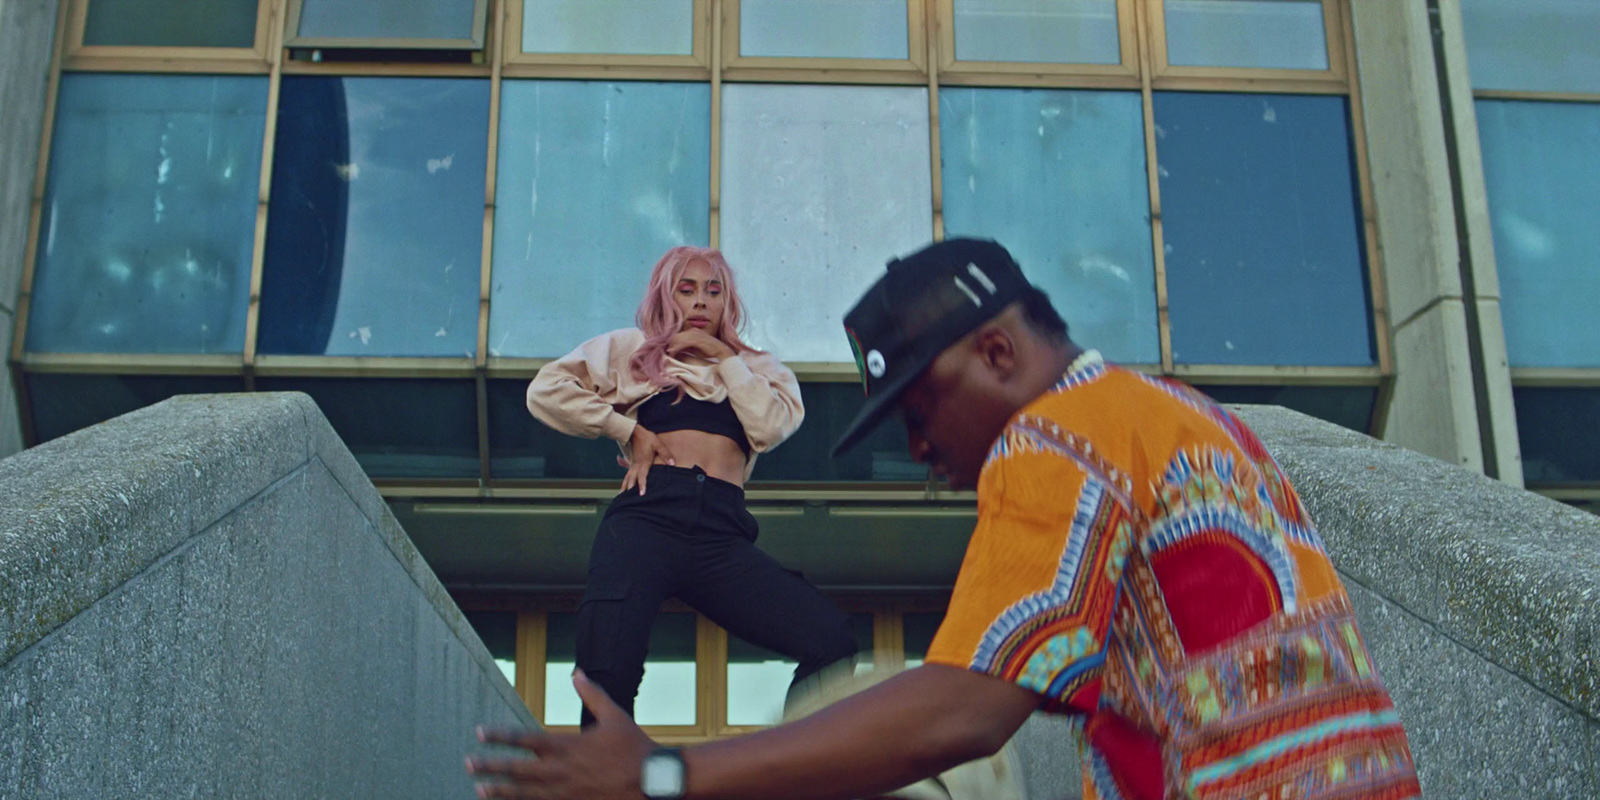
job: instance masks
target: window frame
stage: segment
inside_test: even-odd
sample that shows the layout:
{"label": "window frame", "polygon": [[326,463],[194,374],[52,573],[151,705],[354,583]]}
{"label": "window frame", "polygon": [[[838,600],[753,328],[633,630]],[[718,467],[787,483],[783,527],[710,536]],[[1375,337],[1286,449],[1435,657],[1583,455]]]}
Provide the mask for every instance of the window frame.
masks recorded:
{"label": "window frame", "polygon": [[740,52],[740,0],[720,0],[720,46],[722,79],[727,81],[910,84],[920,85],[928,81],[928,0],[904,0],[906,5],[908,58],[903,59],[743,56]]}
{"label": "window frame", "polygon": [[[1136,6],[1139,0],[1115,0],[1116,6],[1119,52],[1121,57],[1120,64],[988,61],[959,60],[956,55],[956,26],[954,0],[936,0],[938,11],[939,70],[941,82],[951,85],[987,85],[998,76],[1014,76],[1018,78],[1054,76],[1124,80],[1111,82],[1111,86],[1136,88],[1140,73],[1140,47]],[[1011,86],[1016,84],[1002,80],[991,84]],[[991,80],[978,83],[981,76],[989,76]]]}
{"label": "window frame", "polygon": [[257,14],[253,45],[249,47],[206,47],[127,45],[90,45],[84,43],[90,4],[97,0],[64,0],[64,27],[59,36],[65,43],[62,68],[75,71],[128,71],[122,62],[130,60],[145,62],[140,71],[239,73],[266,73],[270,67],[271,41],[275,26],[277,0],[257,0]]}
{"label": "window frame", "polygon": [[[1329,67],[1324,70],[1311,70],[1276,68],[1175,65],[1169,62],[1165,9],[1166,0],[1148,0],[1149,42],[1155,79],[1162,80],[1202,79],[1206,80],[1283,81],[1310,84],[1324,83],[1342,85],[1348,77],[1343,17],[1348,15],[1348,0],[1318,0],[1322,7],[1323,32]],[[1176,84],[1156,88],[1179,88]]]}
{"label": "window frame", "polygon": [[472,36],[466,39],[450,38],[397,38],[375,37],[371,38],[307,37],[298,34],[304,3],[308,0],[287,0],[288,5],[283,33],[283,47],[298,50],[348,50],[371,49],[398,50],[484,51],[489,41],[488,23],[490,0],[474,0]]}
{"label": "window frame", "polygon": [[[711,53],[713,0],[693,0],[692,25],[692,53],[687,55],[600,53],[530,53],[522,50],[524,26],[528,24],[524,0],[503,0],[503,18],[501,26],[504,32],[502,60],[508,69],[506,74],[521,77],[555,77],[548,70],[562,68],[598,68],[602,70],[619,67],[672,68],[684,69],[704,80],[711,67]],[[527,71],[515,70],[519,67],[533,67]]]}

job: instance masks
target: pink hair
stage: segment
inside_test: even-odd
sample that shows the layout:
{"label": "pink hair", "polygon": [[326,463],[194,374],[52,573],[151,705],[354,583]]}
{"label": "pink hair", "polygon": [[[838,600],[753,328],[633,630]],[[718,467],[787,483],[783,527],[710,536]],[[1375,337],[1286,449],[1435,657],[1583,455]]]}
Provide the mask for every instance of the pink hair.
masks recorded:
{"label": "pink hair", "polygon": [[744,313],[743,306],[735,286],[732,271],[721,252],[713,248],[680,246],[668,250],[653,268],[647,289],[636,313],[636,324],[644,332],[645,340],[630,359],[629,366],[634,375],[664,389],[682,384],[665,373],[666,348],[669,340],[683,328],[684,314],[672,296],[684,272],[694,261],[704,263],[711,269],[712,279],[721,282],[725,306],[720,323],[713,335],[737,352],[760,352],[743,341],[739,335]]}

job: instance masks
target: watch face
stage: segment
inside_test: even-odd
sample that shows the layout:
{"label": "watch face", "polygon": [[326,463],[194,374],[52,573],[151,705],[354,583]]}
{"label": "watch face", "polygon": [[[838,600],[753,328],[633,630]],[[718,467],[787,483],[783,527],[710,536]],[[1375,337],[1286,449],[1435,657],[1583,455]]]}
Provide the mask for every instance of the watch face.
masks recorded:
{"label": "watch face", "polygon": [[684,794],[684,771],[681,759],[665,754],[653,754],[645,760],[641,780],[641,790],[648,798],[678,798]]}

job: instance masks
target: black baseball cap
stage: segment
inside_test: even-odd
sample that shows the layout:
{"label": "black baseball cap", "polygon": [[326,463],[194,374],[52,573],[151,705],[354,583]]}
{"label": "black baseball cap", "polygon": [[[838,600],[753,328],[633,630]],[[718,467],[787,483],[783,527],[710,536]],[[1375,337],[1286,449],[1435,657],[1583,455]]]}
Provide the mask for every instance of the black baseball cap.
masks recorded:
{"label": "black baseball cap", "polygon": [[843,319],[868,401],[832,449],[834,458],[858,443],[892,411],[902,393],[942,351],[1022,297],[1031,286],[1012,257],[1002,246],[991,240],[956,238],[937,242],[907,256],[889,261],[886,274],[878,279]]}

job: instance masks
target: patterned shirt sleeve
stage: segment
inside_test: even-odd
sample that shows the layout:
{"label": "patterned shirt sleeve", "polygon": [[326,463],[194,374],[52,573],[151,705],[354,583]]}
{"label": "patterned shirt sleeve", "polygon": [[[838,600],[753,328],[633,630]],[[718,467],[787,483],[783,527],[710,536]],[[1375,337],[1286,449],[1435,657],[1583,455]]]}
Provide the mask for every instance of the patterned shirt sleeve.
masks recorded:
{"label": "patterned shirt sleeve", "polygon": [[1048,427],[1032,430],[1015,424],[997,446],[981,476],[979,516],[945,619],[930,649],[926,662],[961,667],[1014,682],[1047,698],[1047,709],[1088,713],[1096,707],[1118,581],[1134,538],[1127,494],[1121,480],[1099,469],[1089,449],[1066,436],[1051,435]]}

